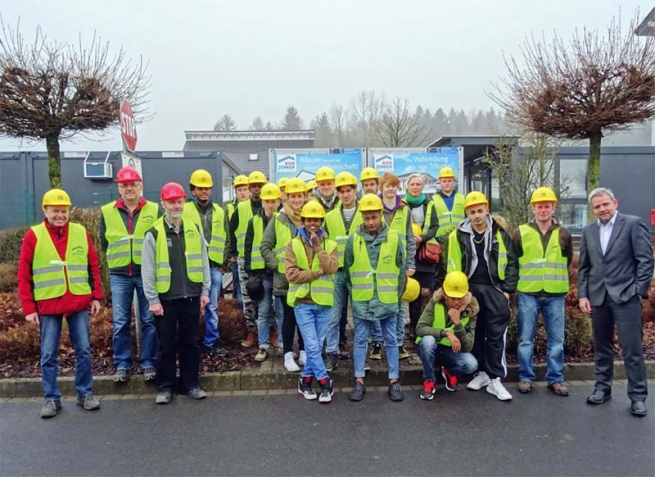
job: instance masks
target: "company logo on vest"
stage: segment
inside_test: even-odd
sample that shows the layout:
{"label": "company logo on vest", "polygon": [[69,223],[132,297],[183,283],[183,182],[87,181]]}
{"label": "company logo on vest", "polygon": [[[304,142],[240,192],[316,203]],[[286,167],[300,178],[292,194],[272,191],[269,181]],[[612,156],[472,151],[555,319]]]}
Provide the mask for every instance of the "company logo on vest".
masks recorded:
{"label": "company logo on vest", "polygon": [[71,252],[73,256],[84,256],[84,248],[80,246],[76,246],[72,248]]}

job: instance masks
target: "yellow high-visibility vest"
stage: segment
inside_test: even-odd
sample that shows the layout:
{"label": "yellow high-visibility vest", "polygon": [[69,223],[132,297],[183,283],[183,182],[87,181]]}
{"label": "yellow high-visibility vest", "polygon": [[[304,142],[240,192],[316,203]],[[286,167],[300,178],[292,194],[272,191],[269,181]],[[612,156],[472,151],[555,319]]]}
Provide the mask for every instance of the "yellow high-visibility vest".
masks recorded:
{"label": "yellow high-visibility vest", "polygon": [[[225,213],[217,204],[212,204],[213,209],[212,218],[211,238],[209,244],[208,251],[208,255],[211,260],[218,264],[223,264],[225,248],[227,234],[225,228]],[[183,217],[190,220],[203,230],[199,211],[193,201],[185,202]]]}
{"label": "yellow high-visibility vest", "polygon": [[374,295],[374,287],[381,303],[388,304],[398,303],[399,297],[399,278],[400,270],[395,262],[400,241],[399,234],[390,228],[387,232],[387,240],[381,243],[376,270],[372,270],[372,266],[368,254],[366,244],[362,236],[356,232],[353,239],[354,260],[349,270],[352,286],[352,300],[360,302],[370,301]]}
{"label": "yellow high-visibility vest", "polygon": [[528,224],[524,224],[519,227],[523,251],[523,255],[519,259],[519,278],[517,290],[524,293],[537,293],[543,291],[550,293],[567,293],[569,289],[569,283],[567,259],[563,254],[559,243],[560,233],[560,227],[553,230],[545,252],[543,247],[539,231]]}
{"label": "yellow high-visibility vest", "polygon": [[[287,298],[287,302],[289,306],[293,307],[297,298],[302,298],[309,295],[316,304],[327,306],[333,306],[334,298],[334,275],[330,274],[323,274],[311,282],[299,284],[290,282]],[[295,255],[298,267],[303,270],[320,271],[320,264],[317,253],[315,254],[310,268],[306,251],[304,246],[300,237],[295,237],[292,241],[293,251]],[[336,242],[329,239],[323,239],[323,249],[330,255],[336,248]]]}
{"label": "yellow high-visibility vest", "polygon": [[456,192],[454,199],[452,210],[448,210],[448,209],[443,198],[440,194],[435,194],[433,198],[439,223],[439,228],[434,238],[438,238],[453,231],[465,218],[465,195]]}
{"label": "yellow high-visibility vest", "polygon": [[106,227],[105,232],[105,238],[108,244],[106,256],[109,269],[128,266],[132,262],[139,265],[141,264],[141,255],[145,233],[151,228],[157,219],[158,215],[158,205],[154,202],[147,201],[139,211],[138,216],[131,235],[128,232],[120,212],[114,202],[104,205],[101,209],[104,219]]}
{"label": "yellow high-visibility vest", "polygon": [[[183,218],[182,224],[184,235],[186,268],[189,280],[196,283],[203,283],[202,249],[203,241],[200,233],[195,224],[189,220]],[[166,231],[163,216],[156,221],[154,228],[158,231],[157,235],[155,251],[156,277],[156,290],[160,295],[169,291],[171,282],[171,272]]]}

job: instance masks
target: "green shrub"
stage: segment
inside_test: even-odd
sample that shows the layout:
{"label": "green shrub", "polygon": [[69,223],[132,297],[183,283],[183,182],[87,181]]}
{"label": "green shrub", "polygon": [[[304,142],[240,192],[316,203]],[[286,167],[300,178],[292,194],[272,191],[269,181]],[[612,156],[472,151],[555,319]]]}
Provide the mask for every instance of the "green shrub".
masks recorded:
{"label": "green shrub", "polygon": [[23,238],[29,227],[21,227],[19,228],[6,229],[0,231],[0,262],[18,264]]}
{"label": "green shrub", "polygon": [[11,292],[17,289],[17,265],[14,263],[0,263],[0,292]]}

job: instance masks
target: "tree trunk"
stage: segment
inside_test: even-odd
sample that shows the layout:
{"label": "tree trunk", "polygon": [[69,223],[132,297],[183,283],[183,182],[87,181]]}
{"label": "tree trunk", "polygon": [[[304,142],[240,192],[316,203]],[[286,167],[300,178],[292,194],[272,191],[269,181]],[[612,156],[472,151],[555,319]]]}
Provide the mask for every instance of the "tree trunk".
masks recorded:
{"label": "tree trunk", "polygon": [[[587,177],[587,195],[595,189],[599,187],[600,170],[601,145],[602,135],[602,131],[596,131],[590,135],[590,150],[588,162]],[[588,218],[591,222],[596,219],[591,207],[588,206]]]}
{"label": "tree trunk", "polygon": [[50,187],[53,188],[62,188],[61,171],[60,149],[59,140],[59,135],[53,135],[46,136],[46,142],[48,157],[48,164]]}

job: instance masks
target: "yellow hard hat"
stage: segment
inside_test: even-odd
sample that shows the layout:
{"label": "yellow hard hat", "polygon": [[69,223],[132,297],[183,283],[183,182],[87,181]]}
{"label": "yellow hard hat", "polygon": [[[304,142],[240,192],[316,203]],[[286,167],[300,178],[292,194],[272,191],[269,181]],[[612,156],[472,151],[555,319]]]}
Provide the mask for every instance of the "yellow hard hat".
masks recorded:
{"label": "yellow hard hat", "polygon": [[412,277],[408,277],[403,295],[401,296],[401,300],[407,302],[411,302],[415,301],[418,297],[420,293],[420,285],[418,281]]}
{"label": "yellow hard hat", "polygon": [[198,169],[192,173],[190,180],[190,184],[196,187],[210,188],[213,187],[213,181],[211,176],[209,172],[203,169]]}
{"label": "yellow hard hat", "polygon": [[469,290],[467,275],[460,271],[452,271],[447,274],[443,283],[443,288],[446,295],[452,298],[462,298]]}
{"label": "yellow hard hat", "polygon": [[262,188],[260,195],[261,200],[277,200],[281,198],[281,193],[280,188],[276,185],[272,183],[266,183]]}
{"label": "yellow hard hat", "polygon": [[325,219],[325,211],[322,205],[314,201],[310,201],[303,206],[301,213],[301,218],[316,218]]}
{"label": "yellow hard hat", "polygon": [[281,189],[285,188],[287,184],[289,179],[285,177],[278,179],[278,181],[277,186]]}
{"label": "yellow hard hat", "polygon": [[258,171],[254,171],[249,175],[248,179],[248,183],[249,185],[256,184],[266,184],[267,180],[264,174]]}
{"label": "yellow hard hat", "polygon": [[51,189],[44,194],[42,202],[42,208],[44,211],[46,206],[71,206],[72,204],[69,196],[64,190],[60,189]]}
{"label": "yellow hard hat", "polygon": [[308,182],[306,186],[306,192],[310,192],[314,190],[317,186],[317,182],[314,180],[312,180]]}
{"label": "yellow hard hat", "polygon": [[488,201],[483,193],[477,191],[473,191],[468,194],[465,198],[465,208],[467,208],[474,205],[485,204],[488,206]]}
{"label": "yellow hard hat", "polygon": [[377,195],[373,194],[366,194],[360,199],[359,204],[359,208],[358,206],[360,212],[373,211],[383,211],[383,205],[381,199]]}
{"label": "yellow hard hat", "polygon": [[418,236],[422,235],[422,230],[420,225],[416,223],[412,223],[412,227],[413,233],[414,236]]}
{"label": "yellow hard hat", "polygon": [[287,195],[292,194],[300,193],[304,194],[306,190],[305,183],[301,179],[297,178],[293,178],[288,180],[285,188],[285,192]]}
{"label": "yellow hard hat", "polygon": [[355,176],[348,172],[342,172],[337,175],[335,183],[336,188],[343,186],[352,186],[357,189],[357,180]]}
{"label": "yellow hard hat", "polygon": [[550,188],[546,187],[541,187],[536,189],[532,195],[530,203],[531,205],[538,202],[552,202],[557,203],[557,198],[554,192]]}
{"label": "yellow hard hat", "polygon": [[444,167],[439,171],[438,178],[438,179],[449,178],[455,178],[455,174],[452,168],[448,167]]}
{"label": "yellow hard hat", "polygon": [[315,178],[316,182],[331,180],[335,180],[335,175],[333,170],[329,167],[321,167],[317,172]]}
{"label": "yellow hard hat", "polygon": [[235,188],[242,186],[246,186],[250,183],[249,182],[248,176],[242,175],[237,175],[234,180],[233,185],[234,189]]}
{"label": "yellow hard hat", "polygon": [[366,180],[370,180],[372,179],[379,180],[380,178],[378,173],[376,169],[369,167],[363,169],[360,175],[360,181],[362,182]]}

